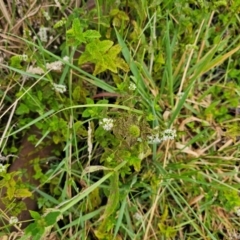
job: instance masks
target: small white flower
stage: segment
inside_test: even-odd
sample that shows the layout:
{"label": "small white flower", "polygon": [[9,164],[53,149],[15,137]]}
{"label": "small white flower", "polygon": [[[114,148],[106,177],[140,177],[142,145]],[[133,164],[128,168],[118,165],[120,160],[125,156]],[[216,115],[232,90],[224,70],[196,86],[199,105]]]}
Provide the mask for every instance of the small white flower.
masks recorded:
{"label": "small white flower", "polygon": [[143,216],[137,212],[132,216],[137,220],[139,220],[139,221],[143,219]]}
{"label": "small white flower", "polygon": [[174,129],[167,129],[162,133],[162,137],[160,138],[158,133],[154,135],[148,136],[149,140],[148,143],[151,144],[158,144],[162,142],[163,141],[169,140],[173,140],[176,136],[176,130]]}
{"label": "small white flower", "polygon": [[28,37],[32,36],[32,32],[28,29],[24,29],[23,32],[24,37]]}
{"label": "small white flower", "polygon": [[55,84],[54,82],[53,86],[54,90],[58,92],[62,93],[66,92],[66,86],[62,84]]}
{"label": "small white flower", "polygon": [[46,64],[46,68],[49,70],[61,71],[62,69],[62,65],[64,64],[60,61],[54,61],[56,62],[48,63]]}
{"label": "small white flower", "polygon": [[163,139],[159,138],[159,134],[155,134],[155,135],[148,136],[149,140],[148,143],[151,144],[157,144],[162,142],[162,140]]}
{"label": "small white flower", "polygon": [[70,57],[66,56],[62,58],[64,59],[63,60],[67,62],[69,62],[69,58]]}
{"label": "small white flower", "polygon": [[109,131],[113,128],[113,119],[109,118],[103,118],[100,122],[100,124],[103,128],[104,130]]}
{"label": "small white flower", "polygon": [[14,225],[18,223],[18,218],[14,216],[12,216],[11,218],[10,216],[9,223],[10,225]]}
{"label": "small white flower", "polygon": [[166,129],[163,133],[163,135],[162,140],[165,141],[169,139],[169,140],[173,140],[176,136],[176,130],[174,129]]}
{"label": "small white flower", "polygon": [[237,207],[235,211],[235,213],[239,218],[240,216],[240,207]]}
{"label": "small white flower", "polygon": [[47,42],[48,41],[47,38],[47,32],[48,28],[44,27],[40,27],[38,34],[40,38],[41,41],[43,42]]}
{"label": "small white flower", "polygon": [[32,65],[30,66],[29,67],[26,72],[30,73],[35,74],[41,75],[44,74],[44,70],[42,68],[38,67],[33,67]]}
{"label": "small white flower", "polygon": [[135,84],[131,82],[128,88],[129,90],[134,91],[136,89],[136,85]]}
{"label": "small white flower", "polygon": [[178,99],[181,99],[185,93],[183,92],[181,92],[178,94],[176,95],[180,98]]}
{"label": "small white flower", "polygon": [[19,55],[20,60],[23,61],[27,61],[28,60],[28,56],[25,54],[21,55]]}
{"label": "small white flower", "polygon": [[6,172],[6,166],[2,164],[0,164],[0,174],[2,172]]}

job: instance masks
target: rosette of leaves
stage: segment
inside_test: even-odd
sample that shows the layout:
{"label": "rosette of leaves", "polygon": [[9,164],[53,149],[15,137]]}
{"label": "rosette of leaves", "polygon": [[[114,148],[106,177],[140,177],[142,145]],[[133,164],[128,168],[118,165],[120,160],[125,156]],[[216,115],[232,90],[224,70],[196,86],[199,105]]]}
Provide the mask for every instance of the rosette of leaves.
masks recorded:
{"label": "rosette of leaves", "polygon": [[139,139],[146,139],[146,138],[147,133],[151,130],[147,122],[140,116],[135,115],[131,114],[129,115],[125,114],[118,118],[117,118],[113,128],[113,133],[115,137],[121,140],[122,144],[130,148],[137,144]]}
{"label": "rosette of leaves", "polygon": [[96,75],[107,70],[111,70],[114,74],[118,72],[118,68],[128,73],[129,69],[129,68],[127,64],[122,58],[118,56],[121,51],[121,47],[117,44],[113,46],[113,41],[108,40],[104,40],[102,41],[98,39],[95,39],[88,44],[87,43],[85,50],[80,57],[78,61],[79,65],[90,62],[95,64],[95,68],[93,74]]}

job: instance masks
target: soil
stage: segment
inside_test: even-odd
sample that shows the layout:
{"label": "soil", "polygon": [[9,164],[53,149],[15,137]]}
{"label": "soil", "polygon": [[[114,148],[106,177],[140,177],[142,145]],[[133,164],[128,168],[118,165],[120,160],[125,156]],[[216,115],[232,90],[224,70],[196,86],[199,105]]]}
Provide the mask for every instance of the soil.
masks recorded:
{"label": "soil", "polygon": [[[22,138],[20,150],[18,156],[13,163],[9,166],[8,172],[20,171],[22,169],[25,173],[22,178],[22,183],[28,183],[32,186],[37,187],[39,186],[39,181],[34,178],[35,173],[33,165],[31,160],[38,158],[40,161],[50,157],[52,154],[52,150],[57,147],[53,144],[45,144],[42,146],[35,147],[35,145],[28,140],[28,136],[35,135],[38,140],[41,138],[41,134],[36,127],[31,127],[27,134]],[[21,228],[25,228],[28,225],[31,218],[29,211],[30,210],[34,211],[38,209],[37,202],[37,194],[33,191],[33,197],[29,197],[24,199],[19,199],[15,201],[23,201],[26,205],[27,209],[22,211],[18,216],[19,221],[23,222]],[[6,212],[6,206],[0,201],[0,209]],[[7,189],[3,189],[0,193],[0,199],[5,195]],[[2,227],[4,223],[0,223],[0,227]]]}

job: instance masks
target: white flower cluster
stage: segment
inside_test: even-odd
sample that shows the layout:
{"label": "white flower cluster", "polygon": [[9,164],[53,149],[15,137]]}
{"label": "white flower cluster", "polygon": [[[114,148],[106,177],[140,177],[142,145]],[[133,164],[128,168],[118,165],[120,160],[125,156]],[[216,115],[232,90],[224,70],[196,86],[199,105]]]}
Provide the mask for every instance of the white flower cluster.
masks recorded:
{"label": "white flower cluster", "polygon": [[240,216],[240,206],[238,207],[236,207],[235,213],[239,218]]}
{"label": "white flower cluster", "polygon": [[163,139],[159,138],[159,134],[155,134],[155,135],[148,136],[149,140],[148,143],[151,144],[157,144],[163,141],[161,140]]}
{"label": "white flower cluster", "polygon": [[28,29],[23,29],[23,35],[24,37],[28,37],[32,36],[32,32]]}
{"label": "white flower cluster", "polygon": [[43,42],[47,42],[48,41],[47,36],[47,32],[48,28],[44,27],[40,27],[38,34],[39,36],[41,41]]}
{"label": "white flower cluster", "polygon": [[61,93],[67,92],[66,91],[66,86],[62,84],[59,84],[53,83],[53,89],[58,92]]}
{"label": "white flower cluster", "polygon": [[174,129],[167,129],[162,133],[162,137],[160,139],[159,134],[158,132],[157,134],[150,136],[148,136],[149,140],[148,143],[151,144],[157,144],[163,142],[161,141],[172,140],[176,137],[176,130]]}
{"label": "white flower cluster", "polygon": [[69,56],[64,56],[63,59],[64,61],[69,62],[70,59]]}
{"label": "white flower cluster", "polygon": [[46,64],[46,68],[49,70],[61,71],[63,63],[61,62],[63,61],[54,61],[56,62],[48,63]]}
{"label": "white flower cluster", "polygon": [[143,220],[143,216],[137,212],[132,216],[137,220],[139,221],[142,220]]}
{"label": "white flower cluster", "polygon": [[10,225],[14,225],[18,223],[18,218],[14,216],[12,216],[11,218],[10,216],[9,223]]}
{"label": "white flower cluster", "polygon": [[109,131],[113,128],[113,119],[109,118],[103,118],[100,122],[100,124],[103,128],[104,130]]}
{"label": "white flower cluster", "polygon": [[181,92],[178,94],[176,95],[180,98],[178,99],[182,99],[182,98],[185,93],[183,92]]}
{"label": "white flower cluster", "polygon": [[27,61],[28,60],[28,56],[25,54],[21,55],[19,55],[19,59],[22,61]]}
{"label": "white flower cluster", "polygon": [[163,133],[162,141],[163,140],[164,141],[169,140],[173,140],[176,136],[176,130],[174,129],[166,129]]}
{"label": "white flower cluster", "polygon": [[27,72],[29,73],[41,75],[44,74],[44,70],[42,68],[38,67],[33,67],[31,64],[26,71]]}
{"label": "white flower cluster", "polygon": [[5,172],[6,172],[6,166],[2,164],[0,164],[0,173]]}
{"label": "white flower cluster", "polygon": [[128,88],[130,91],[134,91],[136,89],[136,85],[135,84],[131,82]]}
{"label": "white flower cluster", "polygon": [[[56,61],[49,63],[47,63],[46,66],[47,70],[61,71],[62,69],[63,64],[64,64],[63,62],[59,60],[60,61]],[[29,68],[27,70],[28,73],[36,74],[41,75],[45,73],[45,72],[42,68],[38,67],[29,66]],[[70,57],[66,56],[62,58],[64,59],[63,60],[67,62],[69,62],[69,58]]]}

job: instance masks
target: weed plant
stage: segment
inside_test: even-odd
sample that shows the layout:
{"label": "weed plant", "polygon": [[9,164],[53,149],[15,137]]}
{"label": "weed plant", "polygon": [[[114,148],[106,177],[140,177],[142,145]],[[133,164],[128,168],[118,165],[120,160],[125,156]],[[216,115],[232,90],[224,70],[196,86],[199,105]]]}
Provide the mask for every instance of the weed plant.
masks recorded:
{"label": "weed plant", "polygon": [[[1,141],[0,188],[7,188],[7,194],[1,197],[7,206],[6,210],[0,209],[1,219],[5,219],[0,238],[14,236],[18,239],[88,239],[113,240],[222,239],[240,239],[240,225],[239,128],[239,108],[240,90],[239,49],[240,1],[210,1],[172,0],[166,1],[148,0],[108,1],[96,0],[95,7],[90,7],[93,1],[66,1],[5,2],[1,0],[1,69],[0,89]],[[34,125],[40,130],[42,138],[38,139],[29,134],[29,140],[37,146],[50,137],[56,148],[55,152],[45,163],[34,161],[36,174],[34,178],[40,180],[40,186],[33,188],[13,177],[21,174],[18,170],[11,173],[7,171],[11,159],[16,161],[19,150],[19,140]],[[16,218],[25,206],[14,205],[16,199],[30,196],[37,191],[39,211],[31,211],[32,220],[26,229],[21,229],[21,222]],[[12,231],[11,225],[15,225],[16,231]]]}

